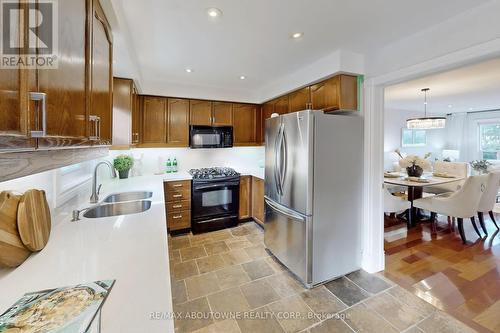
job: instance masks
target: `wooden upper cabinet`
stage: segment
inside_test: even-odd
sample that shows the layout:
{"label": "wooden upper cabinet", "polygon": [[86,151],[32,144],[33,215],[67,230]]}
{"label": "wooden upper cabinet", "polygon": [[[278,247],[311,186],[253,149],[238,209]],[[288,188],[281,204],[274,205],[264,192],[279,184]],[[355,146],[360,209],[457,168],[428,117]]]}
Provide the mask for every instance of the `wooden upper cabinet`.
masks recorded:
{"label": "wooden upper cabinet", "polygon": [[274,104],[273,100],[262,105],[262,116],[264,120],[270,118],[271,116],[274,112]]}
{"label": "wooden upper cabinet", "polygon": [[287,95],[285,96],[283,96],[275,100],[274,105],[274,112],[280,114],[280,115],[285,114],[289,112],[289,96]]}
{"label": "wooden upper cabinet", "polygon": [[132,127],[131,140],[132,144],[139,144],[141,141],[141,119],[143,100],[142,96],[138,95],[135,85],[133,94],[134,104],[132,111]]}
{"label": "wooden upper cabinet", "polygon": [[190,104],[189,100],[183,99],[174,99],[168,98],[167,139],[167,143],[169,146],[180,147],[187,147],[189,144],[189,110]]}
{"label": "wooden upper cabinet", "polygon": [[[87,16],[86,0],[65,0],[58,3],[58,27],[57,31],[59,43],[58,50],[58,68],[50,70],[46,69],[37,69],[38,91],[46,94],[46,134],[37,142],[40,147],[48,147],[65,145],[76,145],[88,142],[87,128],[86,93],[86,66],[82,59],[86,59],[86,40],[87,32],[86,28]],[[100,101],[101,96],[93,100],[94,105],[102,105],[108,109],[110,115],[110,99],[109,76],[104,84],[99,81],[93,81],[95,88],[99,90],[99,94],[108,93],[108,99]],[[99,71],[104,70],[109,75],[110,58],[106,58],[106,67],[96,63],[95,70]],[[108,135],[105,129],[102,133]]]}
{"label": "wooden upper cabinet", "polygon": [[142,143],[147,144],[165,144],[167,136],[167,98],[145,96],[143,99],[143,120]]}
{"label": "wooden upper cabinet", "polygon": [[233,124],[232,103],[224,102],[212,102],[212,115],[213,119],[212,126],[232,126]]}
{"label": "wooden upper cabinet", "polygon": [[[113,85],[112,68],[112,50],[113,46],[112,35],[110,27],[103,10],[98,0],[93,0],[91,23],[92,22],[91,72],[90,103],[90,122],[89,131],[92,137],[99,143],[110,144],[112,137],[112,90]],[[93,117],[98,116],[97,126]],[[97,127],[97,133],[94,132]]]}
{"label": "wooden upper cabinet", "polygon": [[237,146],[253,145],[256,144],[257,128],[256,129],[257,117],[257,106],[249,104],[233,104],[233,136],[234,134],[233,144]]}
{"label": "wooden upper cabinet", "polygon": [[132,142],[132,116],[134,105],[134,93],[135,89],[133,80],[121,78],[114,78],[113,83],[113,140],[112,144],[115,146],[129,146]]}
{"label": "wooden upper cabinet", "polygon": [[208,101],[200,100],[189,100],[190,108],[190,125],[197,125],[212,126],[212,102]]}
{"label": "wooden upper cabinet", "polygon": [[311,100],[313,109],[329,111],[342,110],[357,110],[357,77],[348,75],[338,75],[327,80],[311,86]]}
{"label": "wooden upper cabinet", "polygon": [[288,95],[289,99],[289,112],[295,112],[304,110],[309,109],[311,105],[310,100],[311,100],[310,87],[306,87],[304,88],[296,91]]}

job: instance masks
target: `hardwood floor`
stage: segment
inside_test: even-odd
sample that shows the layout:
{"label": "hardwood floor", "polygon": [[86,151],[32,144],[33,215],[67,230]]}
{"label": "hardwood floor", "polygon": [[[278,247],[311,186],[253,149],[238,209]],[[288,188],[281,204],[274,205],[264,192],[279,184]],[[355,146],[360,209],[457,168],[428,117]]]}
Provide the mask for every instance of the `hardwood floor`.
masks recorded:
{"label": "hardwood floor", "polygon": [[437,235],[431,235],[430,225],[422,224],[407,232],[405,224],[392,218],[386,217],[385,240],[386,266],[384,276],[397,283],[414,294],[455,317],[480,332],[500,332],[500,235],[496,228],[491,220],[486,219],[487,237],[479,239],[470,222],[464,223],[468,243],[463,246],[458,231],[452,232],[448,227],[447,221],[441,217],[438,226]]}

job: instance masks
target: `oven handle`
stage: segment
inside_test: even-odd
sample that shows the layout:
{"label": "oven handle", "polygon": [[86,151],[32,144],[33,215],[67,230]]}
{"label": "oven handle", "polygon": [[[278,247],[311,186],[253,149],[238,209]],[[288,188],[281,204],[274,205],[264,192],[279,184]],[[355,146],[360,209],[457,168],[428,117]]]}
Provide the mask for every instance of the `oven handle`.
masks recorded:
{"label": "oven handle", "polygon": [[195,223],[200,224],[212,222],[223,220],[234,218],[236,218],[239,216],[237,215],[230,215],[228,216],[220,217],[207,220],[205,220],[197,222]]}
{"label": "oven handle", "polygon": [[196,186],[195,185],[194,190],[200,190],[218,188],[222,188],[234,186],[238,186],[239,184],[238,182],[235,182],[231,183],[218,184],[206,185],[202,185]]}

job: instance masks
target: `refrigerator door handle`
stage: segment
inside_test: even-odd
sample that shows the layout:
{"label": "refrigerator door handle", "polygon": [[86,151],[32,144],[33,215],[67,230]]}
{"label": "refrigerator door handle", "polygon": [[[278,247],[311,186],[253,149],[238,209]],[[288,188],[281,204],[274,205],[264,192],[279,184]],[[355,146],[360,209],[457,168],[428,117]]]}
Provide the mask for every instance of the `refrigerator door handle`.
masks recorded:
{"label": "refrigerator door handle", "polygon": [[283,160],[283,164],[280,163],[280,185],[282,193],[283,193],[284,189],[284,184],[286,176],[288,160],[288,152],[286,136],[285,127],[283,126],[282,134],[281,138],[281,142],[280,155],[282,155]]}
{"label": "refrigerator door handle", "polygon": [[306,220],[306,216],[304,216],[290,209],[278,204],[274,202],[270,199],[266,197],[265,198],[265,202],[274,210],[285,216],[286,216],[292,219],[301,221],[305,222]]}
{"label": "refrigerator door handle", "polygon": [[277,188],[277,191],[279,195],[283,195],[283,190],[281,180],[281,157],[282,137],[283,125],[281,124],[279,128],[278,133],[275,144],[275,160],[276,162],[274,168],[274,172],[275,180]]}

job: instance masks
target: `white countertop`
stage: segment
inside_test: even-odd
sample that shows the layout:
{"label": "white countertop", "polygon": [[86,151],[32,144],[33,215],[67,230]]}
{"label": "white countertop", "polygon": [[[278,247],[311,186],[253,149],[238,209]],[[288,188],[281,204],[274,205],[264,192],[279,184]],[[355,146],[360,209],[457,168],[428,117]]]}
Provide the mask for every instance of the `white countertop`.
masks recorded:
{"label": "white countertop", "polygon": [[[96,219],[84,219],[75,223],[66,220],[55,222],[48,245],[39,253],[33,255],[17,269],[0,269],[0,314],[27,292],[72,285],[104,279],[116,279],[116,283],[104,305],[102,312],[102,333],[174,332],[172,320],[150,320],[151,312],[172,312],[172,306],[164,199],[163,192],[163,180],[187,176],[180,173],[176,175],[141,176],[122,180],[117,179],[105,184],[100,198],[104,199],[110,193],[140,190],[153,191],[152,207],[144,213]],[[80,208],[88,206],[84,203]]]}

